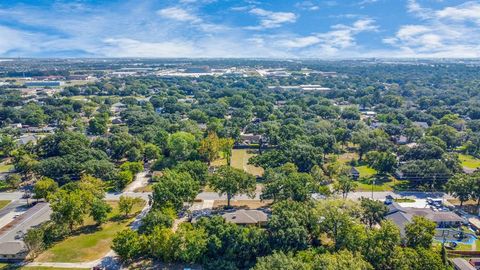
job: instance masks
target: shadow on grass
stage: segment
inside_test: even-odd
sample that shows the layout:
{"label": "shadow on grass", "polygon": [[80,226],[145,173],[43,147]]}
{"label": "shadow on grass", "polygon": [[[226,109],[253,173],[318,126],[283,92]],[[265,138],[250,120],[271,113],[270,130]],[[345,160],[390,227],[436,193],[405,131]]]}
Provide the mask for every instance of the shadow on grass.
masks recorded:
{"label": "shadow on grass", "polygon": [[91,225],[86,225],[79,228],[73,232],[70,236],[77,236],[83,234],[89,234],[94,233],[101,230],[101,225],[93,224]]}

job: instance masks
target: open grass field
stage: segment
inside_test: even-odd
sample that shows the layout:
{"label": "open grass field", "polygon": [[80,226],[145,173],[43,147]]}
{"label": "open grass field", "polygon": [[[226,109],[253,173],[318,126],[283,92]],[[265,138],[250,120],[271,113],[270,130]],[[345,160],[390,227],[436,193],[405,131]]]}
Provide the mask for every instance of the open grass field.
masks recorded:
{"label": "open grass field", "polygon": [[372,189],[372,180],[375,179],[375,184],[373,187],[373,191],[381,192],[382,191],[393,191],[394,189],[398,189],[399,186],[406,182],[407,181],[400,181],[391,176],[389,177],[382,177],[382,178],[371,175],[370,177],[364,178],[361,177],[357,182],[358,185],[356,190],[359,191],[371,191]]}
{"label": "open grass field", "polygon": [[[120,214],[118,210],[118,201],[112,201],[108,203],[112,206],[113,210],[109,215],[109,221],[102,225],[101,228],[96,228],[92,219],[87,217],[85,220],[84,226],[78,230],[78,233],[65,239],[62,241],[55,244],[37,257],[36,261],[43,262],[84,262],[99,259],[109,251],[114,237],[116,233],[126,228],[134,218],[126,219],[120,219]],[[146,202],[143,202],[136,205],[132,212],[136,213],[140,212]]]}
{"label": "open grass field", "polygon": [[256,154],[251,152],[251,150],[243,149],[234,149],[232,153],[232,167],[240,169],[242,169],[247,172],[253,175],[258,176],[262,176],[264,172],[263,168],[258,167],[251,165],[248,164],[248,162],[249,158],[256,155]]}
{"label": "open grass field", "polygon": [[378,173],[377,172],[376,170],[369,167],[365,165],[361,166],[354,167],[359,171],[360,175],[360,178],[368,178],[373,176]]}
{"label": "open grass field", "polygon": [[[253,175],[258,176],[262,176],[264,172],[263,168],[258,167],[248,164],[249,158],[256,155],[252,150],[248,149],[233,149],[232,154],[231,166],[235,168],[241,169]],[[212,166],[219,166],[226,165],[227,163],[226,159],[222,156],[216,160],[211,163]]]}
{"label": "open grass field", "polygon": [[480,168],[480,159],[478,159],[474,157],[469,155],[459,154],[459,158],[463,167],[465,167],[469,169],[475,169]]}

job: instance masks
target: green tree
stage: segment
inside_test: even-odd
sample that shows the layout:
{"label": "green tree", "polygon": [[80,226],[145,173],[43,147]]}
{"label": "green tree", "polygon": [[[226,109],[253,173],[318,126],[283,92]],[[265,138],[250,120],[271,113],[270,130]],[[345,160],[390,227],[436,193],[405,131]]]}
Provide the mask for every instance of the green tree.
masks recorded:
{"label": "green tree", "polygon": [[227,196],[227,207],[230,207],[230,201],[235,195],[240,194],[247,194],[253,198],[256,186],[256,182],[255,177],[247,173],[242,170],[238,169],[228,166],[222,166],[218,168],[218,169],[210,179],[209,183],[212,188],[221,195],[226,194]]}
{"label": "green tree", "polygon": [[407,246],[415,248],[419,247],[422,248],[428,249],[431,247],[433,239],[435,232],[436,224],[433,222],[423,217],[418,216],[414,216],[412,222],[405,226],[405,233],[407,241]]}
{"label": "green tree", "polygon": [[16,174],[10,174],[5,178],[5,182],[12,188],[18,188],[20,185],[22,181],[21,177],[20,175],[15,173]]}
{"label": "green tree", "polygon": [[49,194],[48,199],[52,212],[51,219],[59,224],[66,224],[71,232],[73,231],[75,225],[79,225],[83,223],[85,215],[88,211],[88,207],[87,203],[85,199],[84,193],[79,190],[75,190],[69,192],[63,189],[61,189],[52,194]]}
{"label": "green tree", "polygon": [[467,175],[463,174],[456,174],[451,178],[449,179],[445,186],[447,191],[456,198],[460,201],[460,207],[462,207],[463,203],[471,198],[472,192],[475,188],[475,182],[472,178]]}
{"label": "green tree", "polygon": [[124,217],[128,217],[131,213],[133,209],[134,205],[138,203],[140,199],[138,198],[131,197],[125,196],[121,195],[123,196],[120,196],[119,205],[119,211],[123,213],[124,215]]}
{"label": "green tree", "polygon": [[112,211],[112,207],[107,203],[104,201],[97,198],[92,202],[92,203],[90,211],[90,214],[93,219],[97,224],[98,225],[100,225],[106,221],[107,221],[108,214]]}
{"label": "green tree", "polygon": [[381,174],[392,173],[395,168],[397,164],[397,160],[395,154],[388,152],[371,151],[366,154],[366,162],[369,166],[370,167],[376,170]]}
{"label": "green tree", "polygon": [[363,247],[361,251],[364,257],[374,268],[379,270],[388,269],[393,269],[392,267],[396,248],[400,243],[400,232],[397,226],[392,222],[388,220],[382,222],[380,228],[376,229],[371,229],[367,234],[367,238]]}
{"label": "green tree", "polygon": [[361,200],[361,204],[360,204],[362,208],[361,218],[362,222],[363,222],[371,228],[375,225],[380,223],[384,218],[384,216],[388,213],[388,209],[384,203],[383,202],[362,197]]}
{"label": "green tree", "polygon": [[189,223],[181,223],[172,240],[174,249],[173,255],[177,260],[189,263],[195,263],[200,261],[206,251],[207,247],[207,236],[206,232],[202,229],[196,229]]}
{"label": "green tree", "polygon": [[208,162],[208,165],[218,157],[218,155],[220,148],[220,140],[215,132],[211,132],[207,135],[208,136],[200,141],[200,145],[198,151],[201,156]]}
{"label": "green tree", "polygon": [[311,242],[312,237],[311,235],[316,224],[310,204],[301,202],[283,201],[274,205],[267,227],[270,234],[270,241],[271,245],[274,249],[288,251],[292,251],[305,249]]}
{"label": "green tree", "polygon": [[232,151],[234,144],[234,140],[231,138],[221,138],[219,144],[220,142],[220,149],[221,151],[224,155],[227,161],[227,165],[230,166],[231,166],[231,161]]}
{"label": "green tree", "polygon": [[357,186],[357,183],[353,181],[350,177],[345,175],[341,175],[338,180],[334,183],[334,190],[339,193],[341,193],[343,198],[346,199],[348,195],[350,192],[354,192]]}
{"label": "green tree", "polygon": [[257,263],[253,269],[254,270],[269,270],[273,269],[284,270],[289,270],[308,269],[310,268],[308,264],[295,257],[291,254],[286,254],[282,252],[276,252],[271,255],[259,258]]}
{"label": "green tree", "polygon": [[58,185],[53,179],[45,177],[42,178],[35,183],[33,190],[34,196],[34,198],[39,199],[43,199],[41,198],[47,199],[48,195],[53,194],[58,190]]}
{"label": "green tree", "polygon": [[23,240],[26,246],[30,256],[34,258],[35,257],[42,251],[43,251],[45,247],[44,238],[44,230],[41,228],[32,228],[27,231],[28,232],[24,235]]}
{"label": "green tree", "polygon": [[167,147],[172,158],[178,161],[185,160],[189,159],[195,152],[197,143],[196,144],[195,136],[189,133],[185,132],[177,132],[168,137]]}
{"label": "green tree", "polygon": [[149,161],[156,160],[160,158],[161,156],[161,150],[157,145],[149,143],[144,146],[144,160],[148,162]]}
{"label": "green tree", "polygon": [[360,250],[365,237],[365,227],[358,222],[358,216],[361,211],[356,203],[348,200],[323,200],[317,203],[315,216],[317,217],[320,232],[325,233],[333,242],[333,249],[336,251],[343,249],[347,249],[351,251],[356,251]]}
{"label": "green tree", "polygon": [[127,262],[132,260],[138,257],[142,254],[143,248],[143,244],[142,239],[138,233],[130,228],[117,233],[113,240],[112,249],[118,254],[122,261],[126,261]]}
{"label": "green tree", "polygon": [[313,270],[335,270],[339,269],[360,270],[370,270],[374,268],[368,263],[364,260],[360,254],[353,253],[348,250],[342,250],[335,253],[328,253],[322,254],[316,257],[313,264]]}
{"label": "green tree", "polygon": [[132,182],[134,177],[131,171],[125,170],[127,171],[122,171],[118,172],[116,179],[116,182],[117,188],[121,190],[122,189]]}
{"label": "green tree", "polygon": [[202,186],[206,184],[209,173],[207,164],[204,163],[199,160],[196,160],[192,161],[187,161],[179,162],[173,169],[176,171],[181,172],[185,172],[189,173],[192,178],[200,183]]}
{"label": "green tree", "polygon": [[[273,169],[267,169],[264,175],[265,181],[264,188],[262,192],[261,199],[273,199],[274,201],[291,199],[295,201],[305,201],[311,199],[311,194],[320,190],[320,186],[318,182],[314,181],[313,177],[309,174],[305,173],[298,173],[295,165],[291,163],[287,163],[281,167]],[[292,170],[289,169],[290,166]]]}
{"label": "green tree", "polygon": [[139,161],[135,162],[126,161],[128,162],[124,162],[121,166],[120,164],[120,170],[125,171],[129,171],[133,174],[136,174],[142,171],[144,168],[143,164]]}
{"label": "green tree", "polygon": [[2,134],[1,136],[0,134],[0,151],[3,156],[10,156],[11,152],[16,148],[16,145],[15,141],[12,136],[6,134]]}
{"label": "green tree", "polygon": [[148,234],[152,232],[155,227],[167,228],[171,228],[175,219],[177,216],[176,211],[172,208],[164,208],[160,209],[152,209],[142,220],[142,222],[138,230],[142,233]]}
{"label": "green tree", "polygon": [[98,115],[91,119],[90,118],[88,129],[87,129],[90,134],[95,135],[102,135],[107,133],[108,127],[109,118],[108,114],[104,113],[99,115]]}
{"label": "green tree", "polygon": [[161,177],[155,179],[158,183],[155,184],[153,188],[153,193],[154,207],[156,208],[173,207],[176,211],[181,210],[185,202],[192,203],[200,189],[199,183],[192,178],[188,172],[179,172],[167,169],[163,173]]}

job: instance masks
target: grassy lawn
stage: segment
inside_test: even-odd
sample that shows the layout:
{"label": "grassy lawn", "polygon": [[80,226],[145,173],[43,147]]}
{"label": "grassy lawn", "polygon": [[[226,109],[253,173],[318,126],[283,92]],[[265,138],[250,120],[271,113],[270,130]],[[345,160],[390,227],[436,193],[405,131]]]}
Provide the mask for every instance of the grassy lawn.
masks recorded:
{"label": "grassy lawn", "polygon": [[6,206],[12,201],[8,200],[0,200],[0,209],[2,209]]}
{"label": "grassy lawn", "polygon": [[[264,172],[263,168],[258,167],[248,164],[249,158],[257,154],[250,152],[253,150],[247,149],[233,149],[232,154],[231,166],[238,169],[241,169],[253,175],[258,176],[262,176]],[[221,154],[220,158],[212,162],[211,165],[216,167],[224,165],[228,165],[226,159]]]}
{"label": "grassy lawn", "polygon": [[252,153],[251,150],[243,149],[234,149],[232,153],[232,167],[240,169],[242,169],[247,172],[253,175],[258,176],[262,176],[264,172],[263,168],[258,167],[251,165],[248,164],[248,162],[249,158],[256,155],[257,154]]}
{"label": "grassy lawn", "polygon": [[368,178],[374,176],[377,172],[376,170],[369,167],[365,165],[361,166],[354,167],[359,171],[360,175],[360,178]]}
{"label": "grassy lawn", "polygon": [[480,168],[480,159],[478,159],[474,157],[469,155],[459,154],[459,158],[461,162],[462,166],[467,168],[472,169]]}
{"label": "grassy lawn", "polygon": [[477,239],[476,242],[476,250],[475,248],[474,250],[472,245],[462,244],[458,244],[458,245],[455,249],[455,250],[464,251],[480,251],[480,240]]}
{"label": "grassy lawn", "polygon": [[393,191],[397,185],[401,184],[403,182],[397,180],[390,176],[391,177],[374,177],[372,174],[371,176],[367,178],[361,177],[357,182],[358,185],[356,190],[359,191],[371,191],[372,189],[372,180],[375,179],[375,184],[373,187],[373,191],[377,192],[386,191]]}
{"label": "grassy lawn", "polygon": [[14,169],[14,165],[10,164],[0,164],[0,173],[9,172],[13,170]]}
{"label": "grassy lawn", "polygon": [[[102,225],[101,228],[96,228],[92,219],[88,218],[84,221],[84,226],[78,230],[76,234],[63,240],[55,244],[40,255],[36,260],[40,262],[84,262],[99,259],[109,251],[114,237],[116,233],[126,228],[133,219],[119,219],[120,215],[118,211],[118,201],[110,201],[109,203],[113,209],[109,216],[109,221]],[[145,203],[144,202],[135,206],[132,212],[137,213],[141,211]]]}

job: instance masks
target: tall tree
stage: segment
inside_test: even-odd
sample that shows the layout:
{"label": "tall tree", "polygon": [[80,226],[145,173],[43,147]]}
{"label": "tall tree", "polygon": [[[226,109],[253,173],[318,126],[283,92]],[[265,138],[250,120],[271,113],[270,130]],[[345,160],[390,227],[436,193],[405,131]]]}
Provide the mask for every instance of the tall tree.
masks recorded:
{"label": "tall tree", "polygon": [[218,157],[218,154],[220,150],[221,145],[220,144],[221,142],[216,133],[212,132],[211,132],[207,135],[208,136],[200,141],[200,145],[198,150],[200,155],[208,162],[208,165]]}
{"label": "tall tree", "polygon": [[405,226],[405,231],[407,242],[408,247],[418,248],[417,247],[428,249],[431,247],[435,233],[436,224],[433,222],[423,217],[418,216],[414,216],[412,222]]}
{"label": "tall tree", "polygon": [[198,181],[194,180],[188,172],[179,172],[168,169],[164,171],[162,176],[156,179],[158,183],[155,184],[153,193],[154,207],[158,208],[171,207],[175,208],[177,211],[182,209],[184,202],[192,203],[201,188]]}
{"label": "tall tree", "polygon": [[33,190],[34,196],[34,198],[39,199],[45,199],[47,198],[49,194],[51,194],[55,193],[58,189],[58,185],[53,179],[45,177],[42,178],[35,183]]}
{"label": "tall tree", "polygon": [[227,165],[230,166],[231,166],[231,161],[232,151],[234,144],[234,140],[231,138],[222,138],[220,141],[220,148],[227,160]]}
{"label": "tall tree", "polygon": [[112,244],[112,249],[118,254],[122,261],[130,261],[138,257],[142,254],[143,248],[142,238],[140,236],[137,232],[133,230],[129,228],[116,234]]}
{"label": "tall tree", "polygon": [[345,175],[341,175],[338,180],[334,183],[334,190],[339,193],[341,193],[343,198],[347,198],[348,194],[351,192],[355,191],[356,187],[357,187],[357,183],[353,181],[350,177]]}
{"label": "tall tree", "polygon": [[227,196],[227,207],[230,207],[230,202],[233,197],[238,194],[246,194],[252,197],[255,195],[256,181],[254,176],[247,173],[242,170],[238,169],[228,166],[222,166],[218,168],[218,169],[210,179],[209,183],[212,188],[221,195],[226,194]]}
{"label": "tall tree", "polygon": [[392,173],[395,168],[397,164],[397,160],[395,154],[388,152],[371,151],[366,154],[366,161],[369,166],[370,167],[376,170],[381,174]]}
{"label": "tall tree", "polygon": [[360,206],[361,205],[363,212],[362,210],[361,217],[362,221],[366,224],[371,228],[375,225],[380,223],[384,218],[388,211],[388,209],[383,202],[362,197]]}
{"label": "tall tree", "polygon": [[464,202],[470,200],[472,193],[475,189],[475,182],[472,177],[465,174],[456,174],[451,178],[449,179],[445,186],[447,191],[456,198],[460,201],[460,207],[462,207]]}

